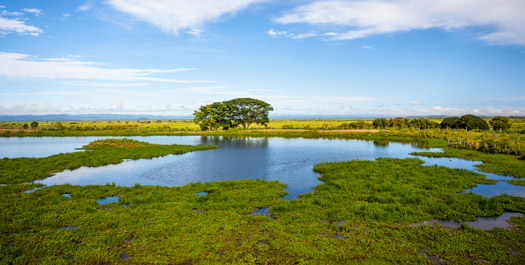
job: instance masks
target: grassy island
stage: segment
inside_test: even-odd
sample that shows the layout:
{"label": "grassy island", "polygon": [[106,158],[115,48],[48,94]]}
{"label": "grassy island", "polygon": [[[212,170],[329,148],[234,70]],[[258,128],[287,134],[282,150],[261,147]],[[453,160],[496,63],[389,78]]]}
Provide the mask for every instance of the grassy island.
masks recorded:
{"label": "grassy island", "polygon": [[147,143],[129,139],[103,139],[91,143],[83,147],[84,151],[69,153],[62,153],[42,158],[6,158],[0,159],[0,184],[7,184],[22,183],[45,178],[50,176],[54,173],[66,170],[72,170],[83,166],[94,167],[121,163],[125,159],[146,159],[174,154],[181,154],[193,151],[217,148],[216,146],[211,146],[199,145],[195,146],[185,145],[160,145]]}
{"label": "grassy island", "polygon": [[[155,264],[338,264],[349,263],[372,264],[397,263],[424,264],[438,261],[463,264],[480,263],[517,264],[525,262],[524,239],[525,217],[512,217],[509,222],[514,225],[509,229],[497,228],[489,230],[474,229],[465,224],[454,228],[435,225],[422,225],[426,221],[439,220],[468,221],[480,216],[496,216],[506,211],[525,212],[525,199],[520,197],[500,196],[489,198],[462,191],[478,184],[492,182],[481,175],[469,171],[436,166],[422,166],[420,159],[378,159],[374,161],[355,161],[319,164],[314,167],[322,176],[323,183],[316,187],[314,192],[301,195],[301,199],[289,201],[282,200],[284,185],[275,181],[249,180],[196,183],[180,187],[136,186],[132,187],[59,185],[41,188],[31,193],[23,193],[37,185],[21,184],[0,186],[2,223],[0,227],[0,260],[7,264],[47,263],[110,264],[126,263]],[[116,147],[110,142],[90,145],[104,148],[83,153],[124,148],[146,148],[150,146]],[[253,212],[267,207],[267,214],[258,215]],[[114,198],[108,203],[100,202],[104,198]]]}

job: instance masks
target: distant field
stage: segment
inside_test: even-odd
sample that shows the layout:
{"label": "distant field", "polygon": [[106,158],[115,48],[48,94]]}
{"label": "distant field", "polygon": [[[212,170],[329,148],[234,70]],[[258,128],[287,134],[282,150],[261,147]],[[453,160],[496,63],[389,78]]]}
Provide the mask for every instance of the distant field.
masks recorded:
{"label": "distant field", "polygon": [[[148,120],[146,121],[66,121],[62,122],[50,121],[39,122],[38,129],[43,130],[64,130],[79,131],[102,130],[142,130],[161,131],[165,130],[188,131],[199,131],[200,127],[191,120]],[[339,129],[343,126],[354,123],[357,129],[374,129],[372,122],[373,118],[368,119],[277,119],[271,120],[267,126],[253,124],[249,129],[294,129],[317,130],[334,130]],[[30,122],[4,122],[0,121],[0,129],[4,131],[7,130],[23,130],[25,124],[30,126]],[[511,130],[525,130],[525,119],[510,119],[512,126]],[[441,119],[429,119],[440,124]],[[27,131],[31,131],[30,127]]]}

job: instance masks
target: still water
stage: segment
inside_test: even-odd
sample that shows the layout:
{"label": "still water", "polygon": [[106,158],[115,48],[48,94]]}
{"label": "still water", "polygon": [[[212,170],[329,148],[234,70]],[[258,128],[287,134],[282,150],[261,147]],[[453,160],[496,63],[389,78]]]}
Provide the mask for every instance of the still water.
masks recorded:
{"label": "still water", "polygon": [[[411,152],[428,151],[439,152],[441,149],[423,149],[414,145],[395,143],[375,143],[371,141],[329,139],[277,138],[238,138],[195,136],[149,136],[145,137],[127,137],[134,139],[159,144],[201,144],[218,145],[219,149],[200,151],[179,155],[170,155],[158,158],[128,161],[118,164],[94,168],[84,167],[71,171],[65,171],[38,182],[47,185],[69,184],[78,185],[103,185],[111,182],[121,186],[132,186],[137,183],[145,185],[180,186],[195,182],[207,182],[224,180],[255,179],[276,180],[287,185],[288,194],[283,199],[296,198],[298,194],[313,191],[312,187],[320,184],[319,175],[312,170],[314,165],[321,162],[356,160],[372,160],[378,157],[407,158]],[[64,152],[72,152],[94,140],[108,137],[37,137],[33,138],[0,138],[0,157],[43,157]],[[502,181],[495,185],[479,185],[471,191],[489,197],[505,193],[510,195],[525,196],[525,188]],[[474,166],[477,162],[446,158],[421,158],[428,165],[441,165],[453,168],[462,168],[475,171]],[[509,177],[483,173],[490,178],[501,180]]]}

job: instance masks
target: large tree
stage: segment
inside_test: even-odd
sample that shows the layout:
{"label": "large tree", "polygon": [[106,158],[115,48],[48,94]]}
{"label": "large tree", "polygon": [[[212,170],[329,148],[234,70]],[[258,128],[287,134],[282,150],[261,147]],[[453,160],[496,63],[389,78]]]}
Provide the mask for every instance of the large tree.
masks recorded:
{"label": "large tree", "polygon": [[460,129],[472,130],[477,129],[483,130],[487,130],[490,128],[489,127],[486,121],[481,118],[477,116],[468,114],[469,115],[464,115],[459,118],[454,126]]}
{"label": "large tree", "polygon": [[388,125],[388,120],[385,118],[377,118],[373,120],[373,126],[376,128],[386,128]]}
{"label": "large tree", "polygon": [[235,124],[241,125],[245,128],[247,128],[253,123],[262,125],[266,125],[269,121],[268,115],[270,111],[273,111],[273,107],[269,104],[263,101],[251,98],[239,98],[228,101],[223,102],[228,106],[229,112],[229,119]]}
{"label": "large tree", "polygon": [[440,126],[442,129],[455,128],[456,124],[459,119],[459,117],[445,117],[440,124]]}
{"label": "large tree", "polygon": [[228,117],[229,115],[229,108],[225,103],[221,102],[215,102],[208,105],[201,106],[198,110],[194,112],[194,122],[200,125],[201,130],[217,130],[218,128],[227,126],[229,123]]}
{"label": "large tree", "polygon": [[510,122],[508,117],[498,116],[494,117],[489,121],[489,122],[493,129],[494,130],[506,130],[510,128],[511,126]]}
{"label": "large tree", "polygon": [[30,125],[33,130],[37,129],[37,128],[39,124],[39,123],[35,121],[30,124]]}
{"label": "large tree", "polygon": [[408,127],[407,124],[408,120],[407,118],[397,117],[393,119],[391,118],[389,121],[389,125],[390,127],[399,128],[404,128]]}

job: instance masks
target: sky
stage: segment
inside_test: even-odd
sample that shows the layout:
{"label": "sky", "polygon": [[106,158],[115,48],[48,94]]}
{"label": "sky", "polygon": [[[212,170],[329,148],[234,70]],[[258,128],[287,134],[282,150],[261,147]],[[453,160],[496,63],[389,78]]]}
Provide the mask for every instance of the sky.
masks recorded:
{"label": "sky", "polygon": [[142,114],[174,116],[189,116],[202,105],[242,97],[251,97],[266,101],[275,107],[271,116],[375,116],[486,115],[525,115],[525,0],[310,0],[83,0],[0,0],[0,115],[89,114]]}

